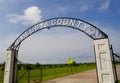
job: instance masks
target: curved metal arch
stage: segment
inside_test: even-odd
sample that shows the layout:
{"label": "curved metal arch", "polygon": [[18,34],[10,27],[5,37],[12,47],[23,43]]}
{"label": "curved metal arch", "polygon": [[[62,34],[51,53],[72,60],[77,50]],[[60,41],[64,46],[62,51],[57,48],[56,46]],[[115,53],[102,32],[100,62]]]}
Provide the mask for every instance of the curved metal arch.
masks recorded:
{"label": "curved metal arch", "polygon": [[17,38],[11,45],[7,50],[18,50],[20,46],[20,45],[22,42],[23,41],[30,36],[36,32],[44,29],[50,29],[51,27],[55,27],[60,26],[72,28],[80,31],[84,33],[94,40],[99,39],[108,38],[107,34],[106,34],[101,30],[95,26],[83,20],[81,20],[76,18],[64,17],[57,17],[59,18],[54,18],[43,21],[36,24],[27,29],[21,34],[17,37]]}

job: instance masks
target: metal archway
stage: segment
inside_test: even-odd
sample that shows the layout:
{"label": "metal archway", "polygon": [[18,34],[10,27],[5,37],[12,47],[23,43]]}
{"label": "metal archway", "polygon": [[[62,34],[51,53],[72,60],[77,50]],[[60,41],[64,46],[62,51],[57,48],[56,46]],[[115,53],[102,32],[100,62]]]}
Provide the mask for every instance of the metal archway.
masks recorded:
{"label": "metal archway", "polygon": [[59,26],[67,27],[75,29],[80,31],[84,33],[90,37],[91,38],[95,40],[97,39],[101,39],[108,38],[107,34],[106,34],[95,26],[85,21],[79,19],[67,17],[60,17],[58,18],[54,18],[43,21],[34,25],[26,30],[20,35],[18,37],[8,49],[8,50],[15,49],[13,50],[18,50],[19,47],[23,40],[24,40],[30,36],[38,31],[49,28]]}
{"label": "metal archway", "polygon": [[[115,83],[114,72],[114,70],[112,66],[112,62],[110,49],[108,36],[101,30],[95,26],[87,22],[76,18],[64,17],[57,17],[59,18],[54,18],[43,21],[32,26],[26,30],[20,35],[18,37],[11,45],[7,50],[7,54],[5,68],[4,83],[16,83],[17,75],[17,63],[15,59],[16,58],[18,57],[18,51],[21,43],[27,38],[33,34],[41,30],[46,29],[50,29],[51,27],[55,27],[59,26],[71,28],[78,30],[84,33],[94,40],[94,45],[95,49],[97,69],[98,79],[99,83]],[[10,78],[7,80],[5,79]],[[107,60],[107,61],[104,60],[108,59]],[[106,65],[108,66],[105,66]]]}

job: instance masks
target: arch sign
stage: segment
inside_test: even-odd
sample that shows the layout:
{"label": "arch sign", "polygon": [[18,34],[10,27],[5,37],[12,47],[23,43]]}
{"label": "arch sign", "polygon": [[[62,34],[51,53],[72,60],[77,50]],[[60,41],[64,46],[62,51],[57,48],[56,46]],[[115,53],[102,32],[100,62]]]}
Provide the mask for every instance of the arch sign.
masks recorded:
{"label": "arch sign", "polygon": [[5,64],[4,82],[5,83],[17,83],[17,67],[18,51],[21,43],[27,38],[33,34],[41,30],[45,29],[49,29],[53,27],[66,27],[70,28],[75,29],[84,33],[94,40],[95,57],[96,61],[97,68],[98,82],[101,83],[115,83],[116,80],[113,66],[112,65],[112,59],[111,57],[112,55],[110,51],[110,45],[108,37],[105,33],[95,26],[87,22],[76,18],[62,17],[57,17],[59,18],[54,18],[43,21],[32,26],[26,30],[20,35],[16,39],[7,50],[7,54]]}

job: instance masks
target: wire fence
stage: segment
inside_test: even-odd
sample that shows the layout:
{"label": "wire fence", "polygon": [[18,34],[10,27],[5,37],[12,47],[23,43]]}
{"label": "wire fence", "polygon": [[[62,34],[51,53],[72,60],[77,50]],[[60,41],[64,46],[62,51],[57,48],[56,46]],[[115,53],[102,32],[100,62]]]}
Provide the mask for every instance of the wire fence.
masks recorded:
{"label": "wire fence", "polygon": [[[59,77],[68,75],[76,73],[85,71],[89,70],[94,69],[96,68],[95,63],[87,63],[81,64],[81,63],[79,64],[58,64],[46,65],[42,65],[36,68],[30,68],[29,71],[30,72],[28,72],[25,74],[24,75],[25,70],[23,69],[24,70],[19,70],[18,73],[18,77],[19,79],[22,75],[22,78],[18,80],[18,83],[30,83],[35,82],[33,83],[38,83],[48,80]],[[32,67],[34,66],[32,65],[31,65]]]}

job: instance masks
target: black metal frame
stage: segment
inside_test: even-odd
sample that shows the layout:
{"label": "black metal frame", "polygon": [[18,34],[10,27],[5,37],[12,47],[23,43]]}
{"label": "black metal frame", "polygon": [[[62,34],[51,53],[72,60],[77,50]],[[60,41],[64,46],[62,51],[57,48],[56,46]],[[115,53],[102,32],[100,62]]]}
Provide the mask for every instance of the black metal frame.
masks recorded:
{"label": "black metal frame", "polygon": [[[63,17],[57,17],[59,18],[54,18],[43,21],[36,24],[25,30],[22,34],[17,37],[17,38],[11,45],[7,50],[19,50],[20,44],[27,38],[38,31],[45,29],[50,29],[52,27],[58,27],[59,26],[71,28],[78,30],[84,33],[94,40],[99,39],[101,39],[108,38],[107,34],[106,34],[101,30],[95,26],[83,20],[77,19],[78,18]],[[53,25],[48,22],[50,22],[54,20],[59,20],[57,21],[62,20],[63,23],[63,20],[74,21],[75,22],[74,25],[65,24],[67,25],[59,24],[57,24]],[[41,27],[41,24],[45,25],[43,24],[47,23],[50,25],[44,26]],[[78,25],[81,25],[78,27],[77,28],[76,24],[78,22],[82,23]],[[37,26],[37,30],[36,28]],[[83,28],[85,29],[82,29]]]}
{"label": "black metal frame", "polygon": [[[112,61],[114,69],[115,77],[116,78],[115,83],[118,83],[118,79],[117,72],[115,64],[115,56],[116,56],[114,52],[113,53],[113,48],[111,44],[110,50],[111,48],[112,57],[113,61],[112,59],[113,63]],[[120,58],[120,57],[119,56],[119,58]]]}
{"label": "black metal frame", "polygon": [[26,64],[22,62],[15,58],[16,61],[24,67],[26,68],[25,72],[18,78],[17,77],[17,82],[14,83],[18,83],[23,77],[27,72],[28,76],[28,83],[30,83],[30,67],[24,65]]}

